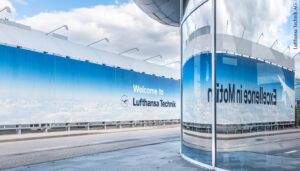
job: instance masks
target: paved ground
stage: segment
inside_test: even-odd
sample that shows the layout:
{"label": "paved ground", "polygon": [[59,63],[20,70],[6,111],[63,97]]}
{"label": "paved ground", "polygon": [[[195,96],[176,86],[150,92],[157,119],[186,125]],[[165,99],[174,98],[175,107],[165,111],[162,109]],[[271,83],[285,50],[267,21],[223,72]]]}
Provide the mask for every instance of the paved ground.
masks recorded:
{"label": "paved ground", "polygon": [[[28,134],[25,141],[17,140],[19,141],[0,142],[0,147],[1,151],[0,156],[0,169],[5,169],[41,163],[51,161],[60,160],[68,158],[101,153],[106,156],[105,152],[115,151],[137,147],[152,148],[148,145],[152,145],[166,143],[174,143],[171,149],[173,155],[169,156],[171,160],[181,160],[178,154],[179,150],[178,143],[179,145],[179,126],[174,127],[143,129],[133,129],[130,131],[115,132],[113,131],[105,133],[86,135],[81,135],[73,136],[42,139],[28,139]],[[157,160],[159,159],[152,156],[156,153],[151,153],[149,159]],[[79,163],[84,167],[88,167],[88,165],[84,164],[85,160]],[[125,160],[127,158],[131,159],[131,157],[119,156]],[[78,164],[72,163],[73,166]],[[168,154],[170,152],[164,151]],[[125,154],[121,152],[120,154]]]}
{"label": "paved ground", "polygon": [[[86,132],[72,132],[73,136],[59,136],[66,133],[53,133],[41,135],[42,139],[37,138],[37,135],[8,136],[0,138],[0,169],[7,169],[7,171],[12,171],[31,170],[36,171],[43,170],[47,171],[58,170],[115,170],[146,170],[174,170],[178,171],[193,170],[198,170],[200,169],[181,159],[179,152],[179,126],[175,127],[139,128],[126,129],[122,130],[96,131],[86,135]],[[223,167],[238,170],[242,167],[248,170],[271,170],[299,170],[300,162],[300,132],[290,132],[292,133],[270,136],[254,137],[232,140],[219,140],[219,149],[225,153],[219,153],[219,159],[218,163]],[[211,159],[207,153],[201,156],[201,151],[190,151],[191,156],[196,158],[200,157],[202,162],[206,158]],[[204,145],[208,140],[190,139],[194,143],[198,142]]]}
{"label": "paved ground", "polygon": [[94,171],[92,170],[99,171],[147,171],[160,170],[165,171],[169,170],[176,171],[196,171],[200,169],[181,159],[178,151],[179,147],[179,141],[161,143],[154,145],[150,145],[116,151],[86,156],[78,157],[62,160],[44,163],[36,165],[30,166],[21,167],[12,169],[6,171],[42,171],[65,170],[80,171],[85,170]]}
{"label": "paved ground", "polygon": [[[263,134],[263,136],[244,136],[243,138],[235,139],[222,139],[217,141],[217,148],[218,152],[217,161],[218,166],[224,168],[232,170],[281,170],[300,171],[300,129],[290,129],[292,130],[277,131],[277,134]],[[207,164],[211,164],[211,153],[207,152],[211,150],[211,139],[190,135],[184,135],[185,145],[187,145],[183,148],[184,154],[192,158],[196,158],[201,161]]]}

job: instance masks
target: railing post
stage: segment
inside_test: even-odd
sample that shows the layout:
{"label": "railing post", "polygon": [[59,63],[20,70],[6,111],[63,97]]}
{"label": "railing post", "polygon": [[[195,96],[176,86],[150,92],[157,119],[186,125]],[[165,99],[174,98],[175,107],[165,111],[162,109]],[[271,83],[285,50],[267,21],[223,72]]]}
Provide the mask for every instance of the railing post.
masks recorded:
{"label": "railing post", "polygon": [[87,130],[90,131],[90,123],[87,123]]}
{"label": "railing post", "polygon": [[47,123],[44,129],[44,133],[48,133],[48,126]]}
{"label": "railing post", "polygon": [[17,134],[20,135],[22,134],[22,129],[21,131],[20,125],[16,125],[17,128],[16,131]]}

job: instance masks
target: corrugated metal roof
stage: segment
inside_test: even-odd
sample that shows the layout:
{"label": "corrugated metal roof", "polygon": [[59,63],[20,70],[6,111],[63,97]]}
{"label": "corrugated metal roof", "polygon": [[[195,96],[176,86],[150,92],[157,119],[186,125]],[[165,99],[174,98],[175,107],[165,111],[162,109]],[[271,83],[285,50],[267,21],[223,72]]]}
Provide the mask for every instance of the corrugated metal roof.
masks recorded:
{"label": "corrugated metal roof", "polygon": [[175,69],[146,62],[141,60],[139,60],[105,51],[77,44],[67,40],[66,38],[61,38],[55,34],[53,35],[47,35],[43,32],[31,29],[31,27],[23,25],[13,22],[6,20],[0,19],[0,44],[3,44],[13,46],[18,46],[27,49],[40,52],[46,52],[50,54],[53,54],[66,57],[67,56],[75,59],[79,59],[83,61],[87,60],[94,63],[105,64],[111,66],[118,67],[139,72],[144,72],[148,74],[154,74],[159,76],[163,76],[169,78],[179,79],[179,71]]}

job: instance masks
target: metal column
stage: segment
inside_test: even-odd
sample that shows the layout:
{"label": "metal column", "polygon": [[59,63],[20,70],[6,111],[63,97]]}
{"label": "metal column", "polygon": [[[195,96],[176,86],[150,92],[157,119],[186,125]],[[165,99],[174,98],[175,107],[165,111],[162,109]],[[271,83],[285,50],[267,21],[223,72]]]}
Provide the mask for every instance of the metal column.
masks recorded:
{"label": "metal column", "polygon": [[183,68],[183,44],[182,39],[183,41],[182,34],[182,28],[183,6],[183,0],[180,0],[180,66],[181,64],[180,69],[180,122],[181,126],[180,131],[180,153],[182,153],[182,149],[183,135],[183,102],[182,104],[183,100]]}
{"label": "metal column", "polygon": [[212,10],[211,21],[211,28],[212,42],[212,46],[211,50],[212,56],[211,60],[212,64],[212,166],[214,170],[216,167],[216,144],[217,144],[216,139],[216,118],[217,120],[216,111],[216,26],[217,28],[216,21],[216,0],[212,0],[212,7],[211,12]]}

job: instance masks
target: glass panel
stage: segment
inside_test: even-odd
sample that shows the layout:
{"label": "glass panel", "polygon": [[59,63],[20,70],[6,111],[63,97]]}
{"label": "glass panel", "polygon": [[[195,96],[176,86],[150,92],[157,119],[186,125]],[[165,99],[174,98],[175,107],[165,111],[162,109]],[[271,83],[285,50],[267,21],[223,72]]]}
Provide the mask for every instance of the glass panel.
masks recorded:
{"label": "glass panel", "polygon": [[[209,35],[210,29],[210,10],[211,4],[210,1],[204,4],[191,15],[185,13],[185,16],[190,16],[183,22],[182,32],[183,60],[183,79],[182,77],[183,87],[182,92],[183,100],[182,105],[183,109],[183,125],[182,154],[187,157],[195,161],[203,163],[207,165],[211,165],[211,121],[211,104],[207,100],[207,91],[211,86],[211,62],[210,43],[211,36]],[[196,7],[194,1],[189,1],[188,6]]]}
{"label": "glass panel", "polygon": [[300,127],[300,81],[299,77],[296,77],[295,84],[295,92],[296,104],[295,108],[296,116],[296,126],[299,127]]}
{"label": "glass panel", "polygon": [[218,0],[217,19],[218,42],[217,55],[217,167],[231,170],[300,170],[300,130],[295,128],[295,122],[294,61],[292,57],[295,53],[293,41],[294,37],[293,32],[293,21],[294,17],[293,0]]}

